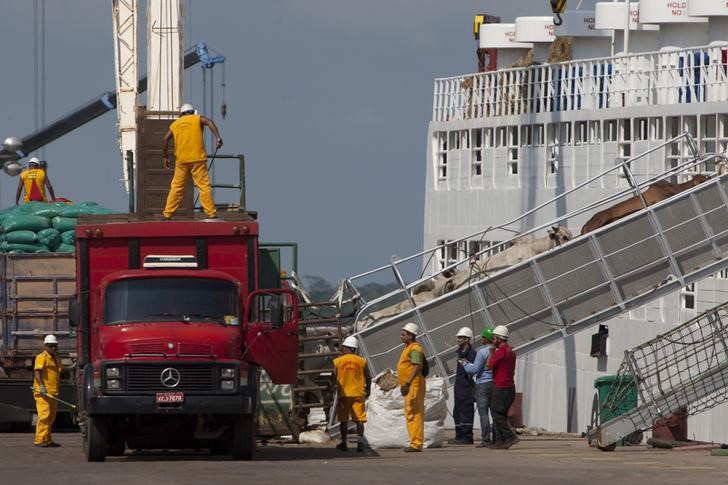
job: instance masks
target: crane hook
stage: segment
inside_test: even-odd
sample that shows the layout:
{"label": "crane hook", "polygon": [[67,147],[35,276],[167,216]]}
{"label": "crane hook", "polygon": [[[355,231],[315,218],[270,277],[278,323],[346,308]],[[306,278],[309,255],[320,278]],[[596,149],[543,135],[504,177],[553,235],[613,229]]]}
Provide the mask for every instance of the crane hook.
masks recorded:
{"label": "crane hook", "polygon": [[550,0],[550,5],[552,9],[554,16],[553,23],[557,26],[562,25],[563,21],[560,15],[566,11],[566,6],[567,0]]}

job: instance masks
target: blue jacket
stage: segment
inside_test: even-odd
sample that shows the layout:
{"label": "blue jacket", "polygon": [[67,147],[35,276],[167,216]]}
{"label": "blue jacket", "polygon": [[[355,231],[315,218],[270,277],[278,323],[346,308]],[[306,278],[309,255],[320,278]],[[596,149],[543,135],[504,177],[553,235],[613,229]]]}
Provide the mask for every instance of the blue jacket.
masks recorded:
{"label": "blue jacket", "polygon": [[[455,386],[459,388],[466,386],[465,388],[472,386],[473,382],[471,375],[467,373],[462,364],[458,364],[457,369],[455,382]],[[458,349],[458,359],[463,359],[469,362],[473,362],[476,357],[476,353],[472,346],[468,346],[468,350],[464,350],[461,348]]]}
{"label": "blue jacket", "polygon": [[490,382],[492,381],[492,371],[487,369],[485,364],[486,364],[489,354],[489,344],[479,349],[473,363],[466,362],[463,367],[467,373],[475,375],[475,383],[480,384]]}

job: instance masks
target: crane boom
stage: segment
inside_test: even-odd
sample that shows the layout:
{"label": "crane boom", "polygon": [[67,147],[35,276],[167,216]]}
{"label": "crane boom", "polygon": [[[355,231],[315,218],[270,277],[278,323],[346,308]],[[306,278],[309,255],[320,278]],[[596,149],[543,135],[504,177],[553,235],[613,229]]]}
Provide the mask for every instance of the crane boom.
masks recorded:
{"label": "crane boom", "polygon": [[[38,149],[95,119],[109,111],[117,108],[117,93],[107,91],[76,109],[45,126],[39,130],[20,138],[21,144],[19,152],[9,151],[4,148],[0,150],[0,162],[18,160]],[[184,54],[184,69],[197,65],[201,60],[194,48]],[[139,79],[137,86],[137,93],[144,93],[147,89],[147,77],[145,76]]]}

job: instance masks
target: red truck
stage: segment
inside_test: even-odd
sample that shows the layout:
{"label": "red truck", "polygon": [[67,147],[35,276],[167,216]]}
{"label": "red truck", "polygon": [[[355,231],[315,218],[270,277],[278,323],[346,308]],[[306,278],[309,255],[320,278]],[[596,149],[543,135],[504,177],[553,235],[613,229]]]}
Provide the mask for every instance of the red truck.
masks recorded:
{"label": "red truck", "polygon": [[258,367],[265,369],[275,384],[295,383],[298,361],[297,298],[294,292],[286,288],[259,289],[258,223],[249,217],[234,221],[132,221],[116,217],[95,223],[93,217],[80,222],[76,230],[77,294],[69,306],[69,323],[77,331],[79,420],[82,430],[84,451],[88,461],[103,461],[107,455],[121,455],[126,449],[173,448],[209,448],[212,453],[231,453],[234,459],[250,460],[255,446],[254,414],[258,391]]}

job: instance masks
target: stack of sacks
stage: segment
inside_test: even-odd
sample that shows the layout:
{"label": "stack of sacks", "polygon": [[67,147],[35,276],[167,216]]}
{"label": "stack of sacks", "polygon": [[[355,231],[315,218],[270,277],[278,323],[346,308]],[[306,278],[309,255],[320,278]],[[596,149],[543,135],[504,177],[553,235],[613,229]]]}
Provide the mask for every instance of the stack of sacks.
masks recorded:
{"label": "stack of sacks", "polygon": [[0,211],[0,252],[9,253],[46,253],[50,252],[65,253],[75,253],[75,228],[78,215],[94,215],[109,214],[113,211],[100,206],[94,202],[84,202],[77,204],[70,204],[62,202],[30,202],[23,205],[10,207]]}

